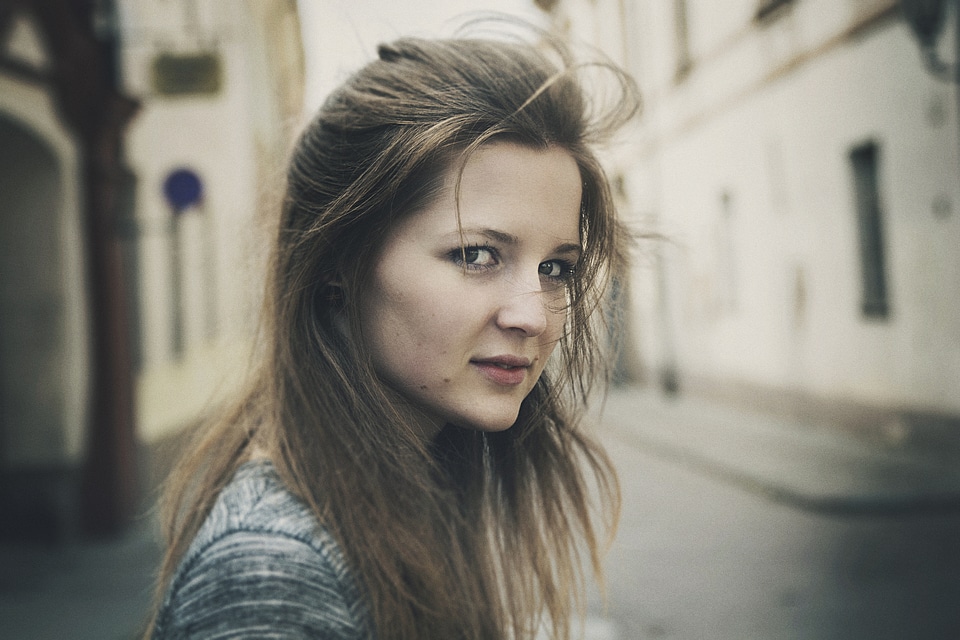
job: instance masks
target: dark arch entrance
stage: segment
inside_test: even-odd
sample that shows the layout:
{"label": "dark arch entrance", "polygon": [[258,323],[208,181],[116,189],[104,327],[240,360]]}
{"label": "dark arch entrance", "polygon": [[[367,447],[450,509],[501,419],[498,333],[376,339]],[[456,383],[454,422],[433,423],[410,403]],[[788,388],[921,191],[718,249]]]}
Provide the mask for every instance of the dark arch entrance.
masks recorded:
{"label": "dark arch entrance", "polygon": [[10,536],[46,537],[59,535],[67,525],[71,485],[64,449],[66,400],[65,355],[65,299],[61,242],[62,176],[57,156],[36,134],[15,121],[0,115],[0,472],[3,478],[3,527]]}

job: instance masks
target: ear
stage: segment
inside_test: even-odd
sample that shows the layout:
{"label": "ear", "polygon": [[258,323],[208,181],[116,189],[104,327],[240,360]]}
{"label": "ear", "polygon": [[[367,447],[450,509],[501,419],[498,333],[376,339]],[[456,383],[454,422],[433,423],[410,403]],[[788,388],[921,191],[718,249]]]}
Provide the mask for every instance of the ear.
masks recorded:
{"label": "ear", "polygon": [[322,290],[323,300],[330,309],[339,310],[343,308],[345,301],[345,294],[343,286],[337,281],[331,281],[324,286]]}
{"label": "ear", "polygon": [[327,299],[328,309],[331,316],[333,327],[345,338],[349,339],[351,334],[346,306],[346,300],[345,289],[338,283],[332,283],[327,286]]}

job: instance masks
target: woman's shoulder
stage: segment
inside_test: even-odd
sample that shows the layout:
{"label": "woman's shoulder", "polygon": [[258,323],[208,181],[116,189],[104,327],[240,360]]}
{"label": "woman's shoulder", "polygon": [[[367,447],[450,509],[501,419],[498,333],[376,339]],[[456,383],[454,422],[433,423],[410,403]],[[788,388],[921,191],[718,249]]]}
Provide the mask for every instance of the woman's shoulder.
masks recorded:
{"label": "woman's shoulder", "polygon": [[286,488],[269,461],[257,460],[241,465],[228,485],[222,490],[209,514],[183,559],[185,564],[207,547],[226,537],[241,534],[244,538],[253,539],[259,535],[272,538],[278,536],[300,541],[328,559],[338,571],[345,571],[342,555],[332,536],[318,521],[312,511]]}
{"label": "woman's shoulder", "polygon": [[286,535],[325,549],[333,544],[333,540],[308,507],[284,486],[271,463],[264,460],[255,460],[241,465],[230,482],[221,492],[197,537],[195,543],[201,545],[206,541],[231,532],[257,532]]}
{"label": "woman's shoulder", "polygon": [[305,637],[323,631],[322,637],[341,638],[364,637],[361,632],[365,617],[364,606],[346,568],[341,552],[331,536],[317,521],[310,510],[284,487],[270,463],[252,462],[241,466],[220,496],[177,569],[158,617],[157,637],[201,637],[225,633],[233,637],[257,637],[267,622],[275,632],[286,627],[290,633],[270,637]]}

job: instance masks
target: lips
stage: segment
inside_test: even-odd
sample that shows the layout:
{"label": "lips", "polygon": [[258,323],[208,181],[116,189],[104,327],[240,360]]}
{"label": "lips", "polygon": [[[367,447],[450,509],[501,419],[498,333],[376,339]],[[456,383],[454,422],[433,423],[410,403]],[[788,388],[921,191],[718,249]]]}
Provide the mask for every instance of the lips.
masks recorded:
{"label": "lips", "polygon": [[510,355],[500,355],[495,357],[474,359],[470,362],[488,379],[496,384],[504,386],[516,386],[523,382],[531,365],[531,359]]}

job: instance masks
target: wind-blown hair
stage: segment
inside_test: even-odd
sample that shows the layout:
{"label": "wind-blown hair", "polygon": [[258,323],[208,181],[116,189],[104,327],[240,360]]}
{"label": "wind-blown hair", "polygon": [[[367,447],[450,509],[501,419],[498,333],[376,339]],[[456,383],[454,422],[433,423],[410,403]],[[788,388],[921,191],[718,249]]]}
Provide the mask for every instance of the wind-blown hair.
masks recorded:
{"label": "wind-blown hair", "polygon": [[[160,574],[163,589],[223,487],[254,448],[267,454],[287,487],[310,507],[338,541],[368,603],[375,637],[382,639],[471,639],[531,638],[542,625],[559,638],[568,638],[571,615],[582,607],[587,567],[600,574],[601,530],[612,533],[619,507],[619,486],[605,453],[578,429],[578,411],[603,367],[602,340],[595,322],[609,274],[622,267],[624,232],[616,217],[606,176],[590,148],[636,112],[638,104],[633,83],[612,65],[576,66],[561,45],[546,38],[536,46],[513,40],[464,37],[450,40],[402,39],[379,48],[377,57],[332,94],[301,136],[292,156],[265,300],[262,359],[244,396],[203,434],[171,478],[165,510],[169,548]],[[433,441],[425,443],[405,402],[376,375],[363,337],[359,304],[387,235],[399,220],[423,208],[481,144],[504,140],[538,149],[561,148],[576,160],[582,180],[580,230],[583,253],[569,287],[566,329],[551,363],[522,405],[516,424],[504,432],[486,433],[447,425]],[[593,72],[606,74],[621,93],[611,108],[603,109],[582,89],[581,76]]]}

